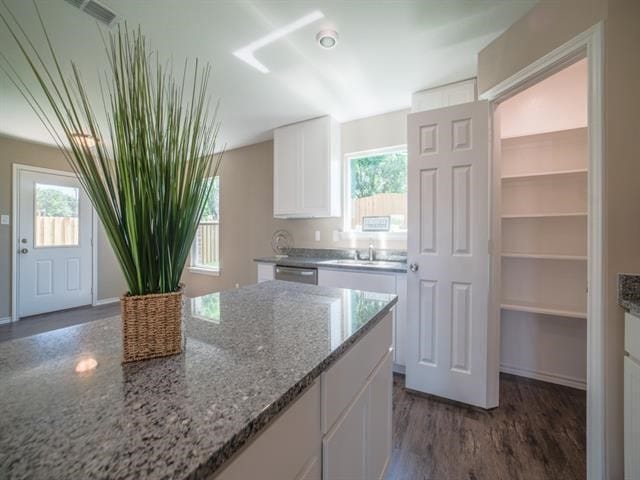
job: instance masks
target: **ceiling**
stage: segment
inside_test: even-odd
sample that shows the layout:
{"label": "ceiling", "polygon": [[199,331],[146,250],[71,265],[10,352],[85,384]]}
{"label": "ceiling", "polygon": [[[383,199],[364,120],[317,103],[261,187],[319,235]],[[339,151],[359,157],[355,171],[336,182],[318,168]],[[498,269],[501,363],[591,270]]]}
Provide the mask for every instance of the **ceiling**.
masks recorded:
{"label": "ceiling", "polygon": [[[274,127],[326,114],[332,115],[341,122],[408,107],[412,92],[476,75],[476,54],[535,4],[534,0],[390,1],[220,0],[101,0],[131,26],[140,25],[154,49],[174,61],[179,72],[186,57],[212,63],[211,94],[220,100],[221,144],[233,148],[271,138]],[[79,66],[92,98],[101,106],[98,77],[106,70],[104,48],[96,22],[85,13],[61,0],[37,0],[54,44],[64,61],[74,60]],[[52,143],[48,134],[4,74],[0,71],[0,133],[40,142]],[[256,58],[270,70],[264,74],[234,56],[233,52],[317,10],[322,11],[322,18],[255,51]],[[44,44],[32,2],[23,0],[4,0],[39,46]],[[0,25],[0,41],[3,53],[32,86],[33,79],[5,27]],[[339,32],[339,44],[332,50],[322,50],[315,41],[316,32],[331,27]]]}

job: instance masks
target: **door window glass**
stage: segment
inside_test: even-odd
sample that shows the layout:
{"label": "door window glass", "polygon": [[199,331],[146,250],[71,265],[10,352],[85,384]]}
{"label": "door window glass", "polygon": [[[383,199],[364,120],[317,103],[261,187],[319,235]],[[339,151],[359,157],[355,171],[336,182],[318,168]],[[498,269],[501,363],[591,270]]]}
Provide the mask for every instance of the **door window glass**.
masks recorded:
{"label": "door window glass", "polygon": [[79,188],[73,187],[35,183],[35,212],[34,241],[35,247],[77,246],[79,242]]}

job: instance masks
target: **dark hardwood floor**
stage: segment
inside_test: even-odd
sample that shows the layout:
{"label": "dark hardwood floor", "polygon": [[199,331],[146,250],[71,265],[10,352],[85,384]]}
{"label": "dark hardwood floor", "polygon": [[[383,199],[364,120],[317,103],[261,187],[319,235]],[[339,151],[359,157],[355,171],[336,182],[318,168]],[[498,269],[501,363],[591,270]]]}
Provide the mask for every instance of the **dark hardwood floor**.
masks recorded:
{"label": "dark hardwood floor", "polygon": [[[586,394],[582,391],[510,375],[502,375],[500,385],[500,406],[494,410],[486,411],[411,392],[404,390],[404,376],[395,374],[394,378],[393,399],[393,450],[386,480],[579,480],[586,478]],[[96,307],[86,307],[26,318],[14,324],[0,325],[0,341],[23,337],[119,314],[119,303]]]}
{"label": "dark hardwood floor", "polygon": [[118,302],[94,307],[90,306],[82,307],[39,315],[26,317],[16,322],[0,325],[0,342],[33,335],[70,326],[110,317],[120,314],[120,304]]}
{"label": "dark hardwood floor", "polygon": [[500,406],[490,411],[463,406],[435,398],[409,392],[404,389],[404,375],[394,375],[393,405],[393,453],[386,480],[581,480],[586,478],[586,395],[584,391],[504,374],[500,382]]}

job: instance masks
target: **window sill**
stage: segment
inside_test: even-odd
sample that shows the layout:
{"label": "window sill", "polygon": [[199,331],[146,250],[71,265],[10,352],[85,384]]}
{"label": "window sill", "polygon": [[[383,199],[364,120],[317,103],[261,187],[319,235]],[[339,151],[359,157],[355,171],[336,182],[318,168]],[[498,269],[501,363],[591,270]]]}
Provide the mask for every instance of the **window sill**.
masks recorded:
{"label": "window sill", "polygon": [[191,266],[186,269],[191,273],[199,274],[204,275],[213,276],[217,277],[220,276],[221,271],[218,267],[217,269],[211,268]]}
{"label": "window sill", "polygon": [[340,240],[363,239],[367,239],[371,238],[376,239],[407,240],[407,232],[372,232],[350,231],[344,231],[340,233]]}

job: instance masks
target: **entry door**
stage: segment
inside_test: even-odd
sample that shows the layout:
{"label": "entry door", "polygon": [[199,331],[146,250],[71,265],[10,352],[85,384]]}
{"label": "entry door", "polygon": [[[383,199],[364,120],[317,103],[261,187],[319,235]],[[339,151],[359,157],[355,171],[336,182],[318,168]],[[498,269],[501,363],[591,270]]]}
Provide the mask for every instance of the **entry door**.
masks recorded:
{"label": "entry door", "polygon": [[76,177],[20,170],[18,182],[19,214],[18,225],[18,316],[22,317],[90,304],[92,300],[92,251],[91,247],[92,213],[89,200]]}
{"label": "entry door", "polygon": [[487,102],[474,102],[455,106],[408,115],[408,258],[411,264],[408,276],[408,355],[406,369],[406,386],[411,389],[486,408],[497,407],[497,382],[488,382],[489,375],[498,375],[497,366],[488,365],[489,252],[489,106]]}

